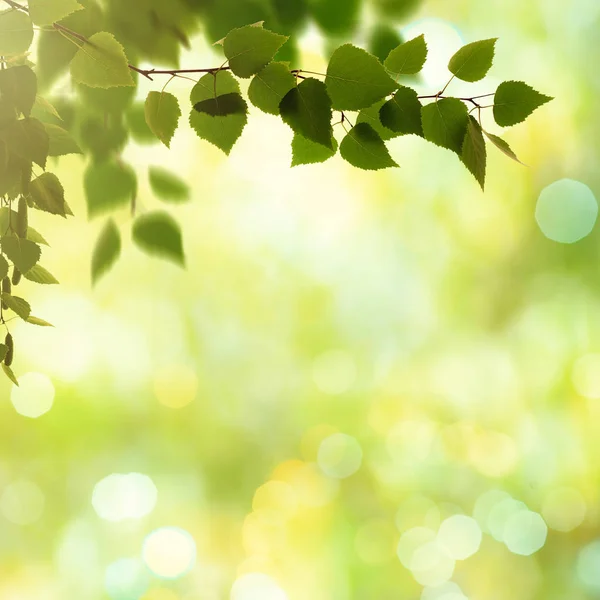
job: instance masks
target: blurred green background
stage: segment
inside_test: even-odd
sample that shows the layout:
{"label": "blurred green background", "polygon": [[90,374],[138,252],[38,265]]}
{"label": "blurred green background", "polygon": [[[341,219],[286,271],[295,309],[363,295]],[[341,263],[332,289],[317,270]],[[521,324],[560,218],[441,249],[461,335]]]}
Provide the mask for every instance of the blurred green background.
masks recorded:
{"label": "blurred green background", "polygon": [[[600,128],[597,113],[600,7],[598,0],[488,0],[426,0],[397,27],[406,39],[425,32],[431,53],[418,89],[434,94],[448,79],[447,60],[463,43],[499,36],[492,75],[476,85],[452,83],[451,94],[492,92],[503,79],[522,79],[556,99],[514,130],[502,134],[528,167],[515,164],[491,148],[485,195],[453,154],[414,137],[391,140],[390,148],[401,169],[375,174],[356,171],[337,157],[323,165],[289,168],[291,131],[275,118],[253,111],[245,132],[229,158],[182,127],[171,147],[129,145],[124,156],[140,170],[140,209],[158,206],[143,175],[149,163],[178,171],[193,187],[193,202],[173,210],[184,227],[188,271],[145,257],[128,242],[117,268],[91,291],[88,262],[100,223],[85,221],[81,158],[65,157],[54,168],[65,184],[77,223],[37,214],[35,223],[52,245],[43,262],[63,284],[49,289],[28,284],[35,314],[55,324],[52,330],[15,325],[19,390],[0,380],[0,599],[5,600],[395,600],[399,598],[430,600],[584,600],[600,597],[600,278],[596,198],[600,192]],[[310,25],[300,37],[301,65],[319,70],[329,43]],[[201,35],[183,55],[182,66],[212,66],[216,56]],[[175,79],[168,88],[185,102],[192,84]],[[141,80],[138,98],[154,88]],[[487,114],[487,129],[501,134]]]}

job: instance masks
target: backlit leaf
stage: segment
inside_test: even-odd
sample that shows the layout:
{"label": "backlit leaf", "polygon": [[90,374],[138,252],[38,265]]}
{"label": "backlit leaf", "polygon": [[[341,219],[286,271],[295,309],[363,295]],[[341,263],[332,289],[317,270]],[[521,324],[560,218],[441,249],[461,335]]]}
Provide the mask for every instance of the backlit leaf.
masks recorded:
{"label": "backlit leaf", "polygon": [[80,148],[69,132],[59,126],[52,124],[46,124],[45,127],[49,137],[49,156],[61,156],[71,154],[81,154],[82,152]]}
{"label": "backlit leaf", "polygon": [[175,221],[168,213],[160,211],[155,211],[141,216],[136,219],[133,225],[132,233],[134,242],[146,253],[159,256],[183,266],[185,262],[183,250],[181,232],[179,226]]}
{"label": "backlit leaf", "polygon": [[41,251],[38,245],[28,240],[24,240],[12,235],[5,235],[2,239],[1,245],[2,251],[6,256],[17,268],[22,273],[29,271],[39,260],[41,255]]}
{"label": "backlit leaf", "polygon": [[37,25],[49,25],[61,20],[72,13],[83,8],[76,0],[28,0],[29,12],[33,23]]}
{"label": "backlit leaf", "polygon": [[507,156],[518,163],[523,164],[512,150],[507,142],[503,140],[503,139],[484,130],[485,135],[497,148]]}
{"label": "backlit leaf", "polygon": [[151,166],[149,169],[149,179],[152,190],[157,197],[167,202],[179,203],[188,201],[190,198],[190,191],[189,187],[185,181],[173,173],[161,167]]}
{"label": "backlit leaf", "polygon": [[332,157],[336,154],[338,147],[337,141],[332,137],[332,149],[312,141],[297,133],[295,133],[292,143],[292,166],[308,164],[320,163],[325,161]]}
{"label": "backlit leaf", "polygon": [[485,186],[486,166],[486,162],[487,158],[485,142],[481,126],[474,117],[470,116],[465,137],[463,142],[462,153],[461,157],[462,161],[479,183],[483,191]]}
{"label": "backlit leaf", "polygon": [[421,119],[421,111],[422,107],[417,94],[412,88],[406,87],[400,87],[392,99],[388,101],[381,107],[380,114],[380,119],[383,126],[392,131],[399,134],[414,134],[419,136],[423,136],[423,131]]}
{"label": "backlit leaf", "polygon": [[492,66],[497,38],[492,38],[471,43],[463,47],[454,54],[449,63],[448,67],[451,73],[460,79],[469,82],[474,82],[483,79]]}
{"label": "backlit leaf", "polygon": [[84,175],[84,186],[86,198],[88,217],[92,218],[118,208],[130,205],[137,192],[137,178],[134,170],[123,162],[109,161],[101,163],[91,163],[87,168]]}
{"label": "backlit leaf", "polygon": [[3,138],[11,152],[23,159],[27,161],[33,161],[44,169],[49,151],[49,137],[43,124],[35,118],[26,118],[13,123],[0,132],[0,138]]}
{"label": "backlit leaf", "polygon": [[424,38],[424,34],[419,36],[400,45],[390,52],[384,64],[386,68],[397,76],[402,75],[410,75],[418,73],[422,70],[426,60],[428,52],[427,45]]}
{"label": "backlit leaf", "polygon": [[12,383],[18,387],[19,387],[19,383],[14,373],[10,367],[3,363],[1,364],[3,371],[7,377],[11,380]]}
{"label": "backlit leaf", "polygon": [[525,83],[518,81],[508,81],[501,83],[495,94],[493,111],[495,120],[498,125],[505,127],[517,124],[523,121],[533,113],[539,107],[553,99],[550,97],[540,93]]}
{"label": "backlit leaf", "polygon": [[231,93],[204,100],[195,104],[194,109],[201,113],[205,113],[214,117],[218,116],[223,117],[235,114],[245,114],[248,109],[247,104],[240,94],[236,93]]}
{"label": "backlit leaf", "polygon": [[[68,206],[65,201],[64,190],[58,178],[53,173],[44,173],[30,183],[30,195],[36,207],[43,211],[65,217],[67,215],[72,214]],[[27,270],[20,269],[23,273]]]}
{"label": "backlit leaf", "polygon": [[113,220],[109,219],[106,223],[99,236],[92,255],[91,272],[92,283],[95,284],[99,278],[111,268],[119,257],[121,250],[121,237],[118,228]]}
{"label": "backlit leaf", "polygon": [[29,66],[20,65],[11,68],[0,70],[0,94],[3,98],[3,101],[15,107],[17,111],[28,117],[36,100],[37,88],[37,78],[35,74]]}
{"label": "backlit leaf", "polygon": [[26,322],[39,326],[46,327],[54,327],[52,324],[44,320],[37,317],[33,316],[30,315],[26,320]]}
{"label": "backlit leaf", "polygon": [[19,10],[11,8],[0,12],[0,55],[8,56],[22,54],[28,50],[33,40],[33,27],[30,16]]}
{"label": "backlit leaf", "polygon": [[463,102],[455,98],[446,98],[432,103],[423,107],[421,113],[423,130],[425,139],[435,144],[453,151],[461,156],[463,141],[466,133],[468,122],[468,110]]}
{"label": "backlit leaf", "polygon": [[177,127],[181,112],[177,98],[172,94],[165,92],[157,92],[153,91],[148,94],[145,105],[145,114],[146,122],[151,131],[168,147]]}
{"label": "backlit leaf", "polygon": [[57,279],[48,271],[43,267],[41,265],[37,264],[28,271],[22,274],[26,279],[39,284],[50,285],[59,283]]}
{"label": "backlit leaf", "polygon": [[262,111],[271,114],[278,115],[280,102],[283,98],[296,84],[296,80],[286,65],[280,62],[272,62],[255,75],[248,89],[248,95],[251,102]]}
{"label": "backlit leaf", "polygon": [[374,129],[366,123],[361,123],[354,126],[344,138],[340,146],[340,152],[342,157],[352,165],[365,170],[376,170],[398,166],[396,162],[392,159],[383,141]]}

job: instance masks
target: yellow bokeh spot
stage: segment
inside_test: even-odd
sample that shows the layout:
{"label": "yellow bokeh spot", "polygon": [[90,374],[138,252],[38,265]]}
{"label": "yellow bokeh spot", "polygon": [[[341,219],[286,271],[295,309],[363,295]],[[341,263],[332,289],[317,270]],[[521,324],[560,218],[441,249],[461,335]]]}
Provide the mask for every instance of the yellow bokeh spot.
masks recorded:
{"label": "yellow bokeh spot", "polygon": [[242,529],[242,540],[244,549],[248,555],[267,555],[276,553],[285,549],[286,545],[286,529],[284,523],[273,521],[269,512],[255,511],[246,516]]}
{"label": "yellow bokeh spot", "polygon": [[338,430],[332,426],[327,424],[319,424],[307,430],[304,434],[301,441],[301,451],[303,456],[306,461],[316,461],[320,445],[324,439],[338,432]]}
{"label": "yellow bokeh spot", "polygon": [[298,503],[294,490],[289,483],[282,481],[272,480],[259,487],[255,493],[253,501],[253,510],[260,511],[268,518],[275,520],[287,519],[292,517],[295,513],[297,509]]}
{"label": "yellow bokeh spot", "polygon": [[519,459],[518,450],[515,441],[507,435],[499,432],[489,431],[482,431],[473,437],[469,446],[469,459],[473,466],[484,475],[490,477],[503,477],[513,472]]}
{"label": "yellow bokeh spot", "polygon": [[253,554],[246,559],[237,567],[237,575],[240,576],[244,574],[258,572],[269,574],[275,574],[275,565],[273,559],[267,555],[263,554]]}
{"label": "yellow bokeh spot", "polygon": [[198,379],[194,371],[190,368],[183,365],[171,365],[161,368],[156,374],[154,380],[154,393],[159,402],[167,407],[176,409],[185,407],[191,403],[196,397],[198,389]]}
{"label": "yellow bokeh spot", "polygon": [[165,588],[157,588],[147,592],[142,598],[141,600],[180,600],[180,596],[172,590]]}

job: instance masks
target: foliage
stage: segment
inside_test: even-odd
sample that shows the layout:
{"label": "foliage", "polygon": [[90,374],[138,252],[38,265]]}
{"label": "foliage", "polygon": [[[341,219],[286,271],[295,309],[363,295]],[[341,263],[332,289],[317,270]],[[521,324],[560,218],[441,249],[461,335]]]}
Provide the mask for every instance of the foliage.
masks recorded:
{"label": "foliage", "polygon": [[[359,169],[376,170],[397,166],[385,143],[387,139],[413,134],[456,153],[483,188],[485,183],[486,138],[509,157],[518,160],[506,142],[481,128],[481,97],[455,98],[444,95],[447,88],[433,95],[419,96],[415,90],[399,83],[400,76],[419,74],[428,56],[424,36],[403,42],[389,23],[414,9],[419,1],[376,0],[376,11],[381,19],[371,34],[371,53],[348,42],[333,51],[325,74],[297,68],[294,35],[311,16],[327,35],[351,35],[357,25],[361,2],[315,1],[297,4],[273,0],[270,11],[241,0],[199,3],[179,1],[165,4],[142,0],[124,3],[112,0],[99,4],[94,0],[29,0],[27,6],[11,0],[0,0],[7,6],[0,14],[0,196],[2,203],[0,272],[6,281],[12,264],[14,286],[24,279],[43,285],[58,281],[39,264],[44,238],[29,225],[28,209],[65,217],[73,215],[58,177],[46,170],[48,157],[82,153],[90,158],[83,178],[89,219],[128,207],[134,216],[132,239],[141,250],[184,266],[185,257],[179,225],[171,215],[160,210],[136,216],[137,173],[120,158],[130,138],[145,143],[156,139],[169,147],[187,109],[189,124],[196,134],[229,155],[248,122],[249,106],[242,93],[238,78],[249,80],[248,101],[262,112],[278,116],[292,129],[292,165],[325,162],[339,151],[341,158]],[[498,126],[517,124],[550,99],[521,82],[510,81],[499,85],[492,108]],[[470,82],[481,80],[492,66],[496,39],[470,43],[451,57],[448,68],[454,77]],[[201,20],[219,48],[226,58],[221,66],[178,70],[179,53]],[[122,238],[115,220],[108,216],[92,256],[91,278],[94,283],[119,259]],[[164,202],[183,202],[189,198],[188,186],[174,173],[152,166],[148,172],[152,191]],[[48,323],[31,315],[28,301],[5,291],[0,321],[7,326],[7,310],[30,323],[44,326]],[[174,77],[187,77],[191,72],[203,75],[191,90],[189,107],[183,107],[165,88]],[[54,82],[68,72],[79,100],[59,99],[54,107],[49,93]],[[149,93],[143,107],[133,102],[139,77],[152,81],[167,76],[166,83]],[[29,60],[29,50],[34,38],[34,24],[39,32],[37,65]],[[143,59],[174,67],[143,69],[137,66]],[[333,122],[343,136],[337,140]],[[5,356],[5,373],[12,375]]]}

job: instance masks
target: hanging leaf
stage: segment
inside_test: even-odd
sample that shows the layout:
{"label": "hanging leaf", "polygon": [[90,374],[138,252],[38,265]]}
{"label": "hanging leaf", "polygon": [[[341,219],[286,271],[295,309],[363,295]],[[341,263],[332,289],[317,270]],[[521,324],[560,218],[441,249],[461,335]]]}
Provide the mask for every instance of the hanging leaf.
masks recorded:
{"label": "hanging leaf", "polygon": [[508,81],[501,83],[495,94],[493,111],[495,120],[498,125],[505,127],[517,124],[524,121],[528,117],[539,107],[553,99],[553,98],[540,93],[525,83],[518,81]]}
{"label": "hanging leaf", "polygon": [[10,8],[0,12],[0,55],[8,56],[21,54],[26,52],[29,48],[33,40],[33,28],[31,20],[29,16],[20,10]]}
{"label": "hanging leaf", "polygon": [[40,284],[48,285],[57,284],[59,283],[57,279],[48,271],[45,268],[38,264],[22,275],[28,280]]}
{"label": "hanging leaf", "polygon": [[90,219],[110,211],[130,204],[137,194],[137,178],[134,170],[129,166],[121,162],[110,161],[101,163],[91,163],[87,168],[84,175],[84,185],[88,215]]}
{"label": "hanging leaf", "polygon": [[0,281],[4,279],[8,274],[9,270],[9,265],[6,259],[3,255],[0,255]]}
{"label": "hanging leaf", "polygon": [[316,143],[333,150],[332,139],[333,132],[331,122],[332,117],[331,102],[324,83],[313,78],[308,78],[289,91],[280,103],[280,113],[284,122],[291,127],[293,131]]}
{"label": "hanging leaf", "polygon": [[518,158],[514,152],[513,152],[508,143],[501,138],[488,132],[484,130],[485,135],[497,148],[507,156],[513,160],[525,166]]}
{"label": "hanging leaf", "polygon": [[350,44],[345,44],[337,49],[333,54],[330,60],[325,81],[327,92],[331,98],[333,108],[337,110],[358,110],[368,107],[393,92],[398,86],[389,76],[377,58],[365,51]]}
{"label": "hanging leaf", "polygon": [[92,283],[95,284],[101,276],[111,269],[117,260],[121,252],[121,237],[114,220],[109,219],[106,223],[96,243],[92,257],[91,272]]}
{"label": "hanging leaf", "polygon": [[71,62],[71,75],[74,81],[93,87],[106,88],[122,86],[134,86],[135,83],[130,71],[123,47],[112,34],[105,32],[100,32],[91,36],[86,44],[82,45]]}
{"label": "hanging leaf", "polygon": [[64,190],[58,178],[53,173],[43,173],[41,176],[33,180],[30,185],[30,195],[36,207],[40,210],[65,217],[73,214],[65,201]]}
{"label": "hanging leaf", "polygon": [[125,115],[126,122],[130,135],[136,143],[143,144],[150,144],[159,141],[156,135],[149,127],[146,121],[145,110],[145,103],[136,103],[128,109]]}
{"label": "hanging leaf", "polygon": [[84,8],[75,0],[28,0],[29,12],[32,22],[38,26],[49,25],[61,20],[76,11]]}
{"label": "hanging leaf", "polygon": [[422,123],[425,139],[435,144],[453,151],[461,156],[463,143],[468,123],[468,111],[464,103],[455,98],[446,98],[422,107]]}
{"label": "hanging leaf", "polygon": [[31,311],[30,304],[23,299],[4,292],[1,295],[3,303],[11,310],[21,318],[26,321],[29,316]]}
{"label": "hanging leaf", "polygon": [[382,64],[384,63],[391,51],[403,43],[402,37],[394,27],[383,23],[380,23],[371,30],[368,44],[369,52],[378,58]]}
{"label": "hanging leaf", "polygon": [[49,155],[54,157],[72,154],[81,154],[82,152],[79,146],[68,131],[54,124],[47,124],[44,126],[49,137]]}
{"label": "hanging leaf", "polygon": [[392,159],[383,141],[374,129],[369,125],[365,123],[361,123],[354,126],[344,138],[340,146],[340,152],[342,157],[352,165],[365,170],[376,170],[398,166],[396,162]]}
{"label": "hanging leaf", "polygon": [[177,128],[181,112],[177,98],[172,94],[165,92],[153,92],[148,93],[145,105],[145,117],[147,125],[156,136],[160,140],[168,147]]}
{"label": "hanging leaf", "polygon": [[477,180],[483,190],[485,186],[486,166],[487,156],[485,142],[481,126],[474,117],[470,116],[465,137],[463,143],[461,160]]}
{"label": "hanging leaf", "polygon": [[292,143],[292,166],[311,164],[324,162],[335,155],[337,151],[338,145],[336,140],[332,137],[332,149],[312,141],[297,133],[295,133]]}
{"label": "hanging leaf", "polygon": [[283,98],[296,84],[296,79],[290,72],[288,66],[280,62],[272,62],[255,75],[248,89],[248,95],[251,102],[258,108],[264,112],[275,115],[279,115],[279,106]]}
{"label": "hanging leaf", "polygon": [[394,132],[402,135],[413,134],[423,137],[423,131],[421,117],[422,106],[418,98],[417,92],[410,88],[401,86],[392,99],[383,104],[379,113],[381,122],[384,127]]}
{"label": "hanging leaf", "polygon": [[0,362],[3,362],[6,356],[8,349],[6,345],[0,343]]}
{"label": "hanging leaf", "polygon": [[28,323],[44,327],[54,327],[52,324],[44,320],[37,317],[33,316],[30,315],[26,320]]}
{"label": "hanging leaf", "polygon": [[496,42],[498,38],[493,38],[471,43],[463,47],[454,54],[449,63],[448,67],[451,73],[463,81],[474,82],[481,80],[486,76],[493,63]]}
{"label": "hanging leaf", "polygon": [[6,256],[17,268],[21,273],[25,273],[35,266],[39,260],[41,255],[41,250],[38,245],[28,240],[24,240],[12,235],[6,235],[2,237],[1,244],[2,251]]}
{"label": "hanging leaf", "polygon": [[153,166],[149,168],[149,179],[150,185],[155,195],[164,201],[178,203],[185,202],[190,199],[190,189],[186,182],[173,173],[161,167]]}
{"label": "hanging leaf", "polygon": [[[242,132],[247,122],[247,113],[237,113],[224,116],[212,116],[193,109],[190,116],[190,124],[199,136],[215,145],[228,155]],[[191,101],[193,106],[206,100],[232,93],[239,94],[240,90],[237,80],[227,71],[220,71],[214,75],[209,73],[200,79],[191,91]]]}
{"label": "hanging leaf", "polygon": [[27,161],[33,161],[41,167],[45,169],[47,157],[49,152],[49,137],[43,124],[35,118],[27,118],[14,122],[3,130],[0,131],[0,137],[5,141],[10,152]]}
{"label": "hanging leaf", "polygon": [[195,104],[194,109],[201,113],[205,113],[214,117],[223,117],[236,114],[245,114],[248,109],[247,104],[240,94],[236,93],[231,93],[204,100]]}
{"label": "hanging leaf", "polygon": [[144,251],[149,254],[159,256],[183,266],[185,265],[185,260],[183,250],[181,232],[179,226],[175,221],[168,213],[160,211],[155,211],[141,216],[136,219],[133,225],[132,233],[134,242]]}
{"label": "hanging leaf", "polygon": [[30,67],[25,65],[20,65],[5,69],[0,70],[0,93],[4,102],[15,107],[16,110],[26,116],[30,115],[33,106],[36,100],[37,88],[37,77]]}
{"label": "hanging leaf", "polygon": [[392,131],[382,124],[380,116],[380,110],[386,102],[385,100],[380,100],[371,106],[360,111],[356,120],[356,124],[365,122],[370,125],[384,141],[397,137],[399,134]]}
{"label": "hanging leaf", "polygon": [[390,52],[384,64],[388,70],[397,76],[402,75],[413,75],[419,73],[422,69],[426,61],[428,53],[427,45],[424,38],[424,34],[419,36],[400,45]]}
{"label": "hanging leaf", "polygon": [[288,37],[263,29],[262,24],[260,26],[250,25],[230,31],[225,38],[223,44],[225,55],[229,61],[229,65],[233,73],[239,77],[247,78],[256,74],[272,60],[281,46],[287,41]]}
{"label": "hanging leaf", "polygon": [[18,387],[19,387],[19,383],[14,373],[10,367],[4,363],[3,362],[2,367],[3,371],[7,377],[11,380],[12,383]]}

